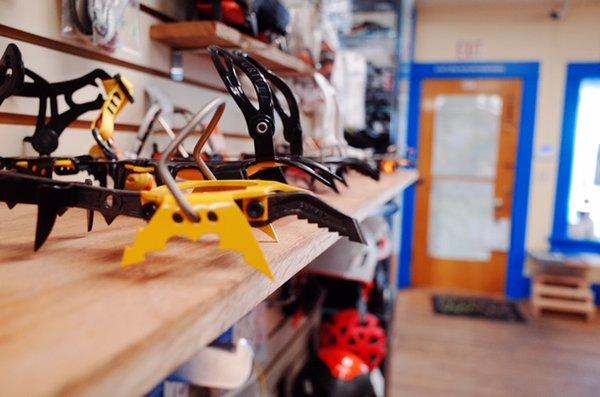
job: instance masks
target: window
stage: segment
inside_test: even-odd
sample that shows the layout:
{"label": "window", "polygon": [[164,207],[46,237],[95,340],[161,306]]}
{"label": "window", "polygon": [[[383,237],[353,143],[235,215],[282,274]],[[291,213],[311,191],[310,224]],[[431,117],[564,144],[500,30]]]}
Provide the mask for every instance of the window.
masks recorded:
{"label": "window", "polygon": [[553,236],[551,240],[554,249],[562,251],[600,251],[600,64],[575,64],[569,66],[568,72],[560,163],[558,178]]}

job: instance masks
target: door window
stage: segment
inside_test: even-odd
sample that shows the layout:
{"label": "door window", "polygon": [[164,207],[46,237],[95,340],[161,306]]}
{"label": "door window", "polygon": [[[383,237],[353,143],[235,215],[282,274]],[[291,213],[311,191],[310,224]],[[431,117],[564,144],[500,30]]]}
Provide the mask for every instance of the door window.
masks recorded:
{"label": "door window", "polygon": [[490,260],[493,247],[492,241],[495,234],[495,183],[497,171],[499,137],[501,128],[502,102],[501,96],[494,94],[464,94],[438,95],[435,100],[435,115],[432,146],[431,185],[430,197],[428,253],[431,257],[458,260],[485,261]]}
{"label": "door window", "polygon": [[600,241],[600,78],[587,78],[580,82],[574,137],[573,157],[569,190],[568,209],[568,237],[577,240],[585,240]]}
{"label": "door window", "polygon": [[560,158],[557,182],[553,230],[550,240],[553,250],[565,252],[600,252],[600,63],[586,63],[584,64],[570,64],[568,67]]}

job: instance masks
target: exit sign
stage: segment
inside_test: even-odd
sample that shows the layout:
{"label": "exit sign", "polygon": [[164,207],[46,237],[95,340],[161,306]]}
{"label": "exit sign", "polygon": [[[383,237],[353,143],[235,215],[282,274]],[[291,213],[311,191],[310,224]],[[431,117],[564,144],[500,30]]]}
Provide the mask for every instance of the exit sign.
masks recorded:
{"label": "exit sign", "polygon": [[483,41],[478,39],[473,40],[458,40],[456,44],[456,58],[459,60],[478,60],[483,58]]}

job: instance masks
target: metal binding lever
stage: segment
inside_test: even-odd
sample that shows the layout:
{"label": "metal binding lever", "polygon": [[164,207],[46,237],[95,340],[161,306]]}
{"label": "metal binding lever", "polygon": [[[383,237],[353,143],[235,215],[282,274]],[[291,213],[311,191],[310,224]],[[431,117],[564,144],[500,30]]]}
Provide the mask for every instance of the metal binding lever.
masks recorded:
{"label": "metal binding lever", "polygon": [[[151,105],[148,109],[138,130],[137,135],[138,142],[136,149],[131,152],[129,157],[140,158],[143,148],[150,136],[154,131],[155,124],[158,123],[167,134],[171,140],[175,137],[172,127],[172,118],[176,115],[180,115],[187,122],[193,117],[194,113],[187,109],[173,104],[171,100],[162,89],[154,86],[147,86],[145,91],[147,100]],[[178,149],[181,157],[186,158],[190,156],[181,145]],[[157,149],[155,153],[161,153]]]}
{"label": "metal binding lever", "polygon": [[[210,46],[208,49],[214,64],[228,91],[244,115],[250,135],[254,141],[255,156],[259,160],[272,160],[275,155],[274,147],[272,139],[275,131],[274,115],[272,93],[269,85],[265,78],[258,69],[245,59],[233,56],[230,52],[216,46]],[[244,92],[236,71],[236,67],[248,77],[253,86],[257,96],[258,108],[254,106]]]}
{"label": "metal binding lever", "polygon": [[133,92],[133,86],[127,79],[118,74],[111,78],[103,79],[102,83],[106,92],[106,96],[98,114],[92,122],[91,128],[93,137],[105,158],[112,160],[118,160],[118,156],[113,143],[113,138],[115,127],[116,118],[129,102],[134,103]]}
{"label": "metal binding lever", "polygon": [[[261,179],[286,182],[280,167],[294,167],[301,170],[313,178],[337,191],[334,180],[339,178],[321,165],[317,165],[310,161],[306,161],[300,156],[279,156],[275,154],[275,148],[273,137],[275,132],[274,115],[274,97],[270,84],[259,68],[254,63],[237,53],[233,54],[219,47],[211,46],[209,50],[216,68],[229,92],[237,103],[245,117],[250,135],[254,140],[255,155],[243,160],[241,164],[249,168],[248,173],[255,179]],[[237,74],[238,70],[244,73],[250,80],[257,94],[258,108],[253,105],[244,92]]]}
{"label": "metal binding lever", "polygon": [[303,133],[300,118],[299,107],[293,92],[289,86],[277,75],[248,54],[242,51],[236,50],[234,54],[252,63],[268,80],[271,84],[271,88],[273,92],[277,89],[285,98],[289,112],[285,111],[278,98],[274,93],[273,98],[274,107],[283,125],[283,136],[290,146],[290,154],[295,161],[299,161],[312,168],[318,170],[319,173],[327,177],[336,179],[346,185],[344,177],[332,172],[328,167],[313,159],[303,157]]}
{"label": "metal binding lever", "polygon": [[169,156],[184,140],[187,136],[193,132],[195,126],[200,123],[210,114],[214,112],[213,116],[200,138],[199,142],[194,150],[194,158],[205,178],[209,180],[216,179],[199,154],[202,147],[216,127],[224,111],[226,105],[224,99],[218,98],[212,101],[194,116],[193,120],[172,140],[161,157],[157,168],[161,178],[172,194],[179,205],[182,211],[189,220],[195,222],[199,222],[200,218],[192,206],[187,200],[169,171],[167,163]]}
{"label": "metal binding lever", "polygon": [[[207,180],[216,180],[215,176],[205,162],[202,157],[202,152],[212,133],[216,130],[219,121],[223,114],[225,107],[224,103],[216,109],[215,114],[206,127],[205,127],[203,132],[193,150],[193,157],[196,163]],[[194,121],[194,118],[191,120]]]}
{"label": "metal binding lever", "polygon": [[290,145],[290,152],[292,155],[303,156],[303,150],[302,128],[300,123],[299,108],[293,93],[289,86],[278,76],[248,54],[242,51],[237,50],[232,53],[236,56],[240,57],[249,62],[263,74],[270,83],[272,92],[274,91],[273,87],[280,91],[286,100],[289,114],[285,111],[276,95],[272,94],[273,105],[283,124],[283,134],[285,139]]}
{"label": "metal binding lever", "polygon": [[7,47],[0,61],[0,106],[6,97],[7,98],[19,92],[22,88],[24,82],[25,70],[19,48],[11,42]]}

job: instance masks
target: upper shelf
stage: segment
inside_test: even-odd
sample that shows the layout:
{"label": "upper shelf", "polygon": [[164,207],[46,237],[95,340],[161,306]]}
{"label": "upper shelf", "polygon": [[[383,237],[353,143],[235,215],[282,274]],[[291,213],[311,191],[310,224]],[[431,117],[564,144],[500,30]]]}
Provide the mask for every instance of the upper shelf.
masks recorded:
{"label": "upper shelf", "polygon": [[277,48],[246,35],[222,23],[214,21],[192,21],[190,22],[178,22],[158,24],[151,27],[150,34],[152,39],[162,42],[176,49],[187,50],[204,50],[211,45],[216,45],[227,48],[235,48],[244,50],[273,71],[283,76],[310,76],[314,71],[310,65],[296,57],[283,52]]}
{"label": "upper shelf", "polygon": [[[163,252],[151,254],[145,263],[124,269],[119,264],[124,246],[133,242],[136,229],[143,224],[140,220],[119,216],[110,227],[98,218],[92,233],[85,232],[85,211],[72,209],[57,220],[53,232],[42,249],[34,254],[35,206],[17,205],[12,211],[2,204],[0,211],[3,226],[0,230],[0,386],[3,395],[80,395],[97,396],[140,395],[151,389],[200,348],[214,339],[336,241],[340,236],[293,217],[287,217],[274,223],[280,238],[280,243],[264,242],[261,246],[274,272],[275,280],[271,281],[245,264],[240,254],[216,249],[214,242],[174,239]],[[380,183],[354,174],[348,178],[350,187],[339,194],[329,193],[320,196],[334,207],[362,220],[415,181],[417,171],[402,171],[392,175],[383,175]]]}

